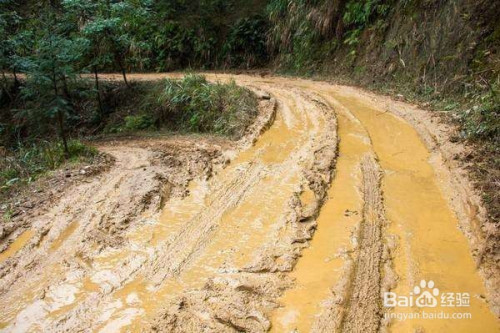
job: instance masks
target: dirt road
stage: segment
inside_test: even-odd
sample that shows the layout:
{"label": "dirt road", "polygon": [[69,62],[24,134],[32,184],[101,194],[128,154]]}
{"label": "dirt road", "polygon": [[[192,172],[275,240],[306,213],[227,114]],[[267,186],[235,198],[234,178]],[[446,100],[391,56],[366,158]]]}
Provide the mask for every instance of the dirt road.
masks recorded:
{"label": "dirt road", "polygon": [[[260,117],[239,142],[194,137],[104,143],[99,147],[117,160],[110,171],[68,189],[64,197],[45,214],[3,241],[12,243],[0,256],[0,325],[5,332],[46,331],[166,331],[333,332],[371,332],[388,330],[395,332],[499,332],[496,268],[483,265],[478,269],[473,254],[483,244],[477,223],[483,218],[477,197],[453,158],[462,148],[448,142],[450,131],[423,110],[353,88],[297,79],[236,75],[237,83],[273,97],[260,102]],[[396,295],[402,303],[394,308],[382,295]],[[134,75],[131,79],[158,79],[166,75]],[[207,74],[211,80],[229,80],[231,75]],[[437,313],[446,319],[422,318]],[[423,294],[428,302],[424,304],[415,301]]]}

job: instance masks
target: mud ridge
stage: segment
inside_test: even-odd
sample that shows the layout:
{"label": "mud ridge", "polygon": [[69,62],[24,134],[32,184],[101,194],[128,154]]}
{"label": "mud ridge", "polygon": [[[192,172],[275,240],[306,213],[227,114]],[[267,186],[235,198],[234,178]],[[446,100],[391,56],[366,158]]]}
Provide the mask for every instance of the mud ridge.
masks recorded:
{"label": "mud ridge", "polygon": [[200,252],[212,238],[218,227],[217,221],[219,221],[221,217],[229,208],[237,206],[239,202],[251,186],[257,182],[262,170],[258,167],[254,165],[249,165],[247,169],[244,169],[229,182],[216,191],[216,200],[209,205],[206,210],[204,210],[187,223],[187,227],[185,228],[164,246],[157,250],[158,255],[157,259],[153,262],[152,275],[148,276],[154,284],[159,284],[166,278],[178,274],[184,265],[188,264],[191,258],[196,256],[196,253]]}
{"label": "mud ridge", "polygon": [[385,216],[380,182],[382,174],[375,157],[372,153],[368,153],[363,156],[359,167],[362,173],[362,188],[363,200],[362,219],[355,231],[357,246],[354,252],[346,252],[342,254],[345,263],[342,269],[342,275],[336,285],[332,286],[330,298],[324,301],[324,308],[313,324],[312,332],[379,332],[388,325],[383,319],[383,310],[381,302],[381,294],[391,288],[395,280],[394,273],[391,266],[390,251],[384,240],[385,236],[384,230],[387,223]]}
{"label": "mud ridge", "polygon": [[313,162],[310,168],[304,170],[303,175],[306,181],[303,187],[303,191],[312,191],[315,199],[307,203],[300,199],[300,192],[289,200],[290,212],[282,229],[277,232],[276,239],[285,238],[288,242],[284,244],[263,247],[262,254],[256,256],[258,260],[244,269],[248,272],[291,272],[300,255],[300,251],[308,246],[308,242],[313,236],[317,226],[316,219],[322,205],[326,199],[327,190],[334,175],[338,140],[336,133],[337,122],[334,113],[320,97],[315,95],[309,95],[297,90],[298,94],[310,100],[312,104],[322,112],[327,120],[327,125],[324,132],[312,149],[314,155]]}
{"label": "mud ridge", "polygon": [[367,155],[362,159],[361,166],[363,177],[363,196],[364,200],[363,217],[359,232],[359,253],[354,268],[350,296],[346,304],[347,308],[342,325],[342,331],[349,332],[374,332],[378,331],[382,315],[382,306],[380,302],[381,288],[381,266],[383,250],[382,235],[382,228],[386,222],[380,189],[380,171],[373,156]]}
{"label": "mud ridge", "polygon": [[[205,140],[193,144],[193,140],[180,138],[166,140],[159,139],[109,142],[101,145],[100,149],[113,157],[116,162],[109,172],[96,175],[95,178],[66,189],[60,202],[32,223],[33,236],[23,248],[14,256],[1,263],[0,304],[3,307],[22,289],[32,285],[33,300],[37,300],[65,286],[68,278],[56,273],[65,267],[73,267],[74,273],[85,277],[92,268],[94,258],[108,248],[128,246],[123,236],[130,228],[136,225],[146,223],[157,214],[171,197],[185,197],[189,180],[195,177],[210,178],[214,170],[213,164],[223,166],[230,157],[223,155],[221,147]],[[274,120],[276,109],[274,99],[259,101],[259,117],[236,146],[242,146],[252,142],[271,125]],[[17,313],[17,305],[14,301],[9,311],[5,311],[1,319],[3,321]],[[76,255],[74,260],[64,260],[61,267],[61,258],[70,248]],[[131,264],[127,275],[138,270],[137,262]],[[103,285],[103,292],[111,292],[116,281],[107,287]],[[61,319],[68,327],[72,327],[71,320]],[[14,322],[15,327],[21,324]]]}

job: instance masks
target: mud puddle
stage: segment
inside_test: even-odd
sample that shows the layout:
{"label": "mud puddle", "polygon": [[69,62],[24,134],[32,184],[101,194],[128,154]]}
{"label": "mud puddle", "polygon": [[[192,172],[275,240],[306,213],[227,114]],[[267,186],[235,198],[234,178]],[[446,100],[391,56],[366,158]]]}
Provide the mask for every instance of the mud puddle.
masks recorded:
{"label": "mud puddle", "polygon": [[328,200],[323,206],[317,221],[318,228],[309,246],[303,253],[290,276],[296,280],[296,287],[286,291],[280,302],[284,306],[273,313],[273,332],[291,332],[296,329],[300,332],[306,332],[310,331],[322,309],[322,302],[327,301],[330,295],[330,290],[343,280],[343,269],[355,244],[353,232],[360,222],[362,217],[362,195],[360,191],[362,177],[360,169],[361,157],[370,150],[370,141],[360,123],[350,113],[337,111],[338,127],[338,134],[341,139],[339,145],[339,151],[336,166],[335,179],[328,193]]}
{"label": "mud puddle", "polygon": [[33,235],[34,234],[32,230],[27,230],[23,232],[8,246],[8,248],[7,249],[0,253],[0,263],[10,257],[16,253],[26,245]]}
{"label": "mud puddle", "polygon": [[[394,319],[390,330],[399,331],[421,330],[428,331],[451,331],[462,332],[498,330],[498,321],[492,313],[484,299],[485,291],[482,281],[471,256],[468,241],[458,228],[459,224],[456,216],[451,210],[438,185],[439,180],[429,161],[430,154],[415,130],[408,124],[390,113],[373,108],[352,97],[344,97],[335,93],[336,98],[350,110],[360,120],[367,130],[373,143],[373,148],[384,171],[382,182],[385,209],[389,222],[388,235],[395,235],[395,247],[392,254],[392,262],[398,280],[395,287],[392,291],[399,295],[409,295],[422,280],[433,281],[440,294],[437,307],[432,310],[449,314],[458,313],[470,313],[472,319],[446,319],[437,320],[419,319],[400,321]],[[442,304],[443,297],[450,293],[465,293],[470,295],[470,306],[454,306],[449,303]],[[413,312],[424,313],[415,307],[396,307],[392,313]]]}
{"label": "mud puddle", "polygon": [[[17,308],[24,310],[1,318],[12,322],[7,328],[16,331],[32,330],[87,329],[102,331],[137,330],[153,319],[161,308],[171,300],[192,289],[201,288],[212,278],[241,270],[253,260],[259,248],[272,241],[272,232],[288,213],[290,199],[302,191],[305,183],[303,172],[312,162],[311,150],[315,143],[315,138],[324,128],[323,114],[301,97],[284,90],[269,87],[272,94],[281,98],[274,124],[252,145],[236,157],[230,165],[208,180],[201,179],[191,182],[187,198],[174,198],[166,203],[162,215],[157,219],[146,217],[144,223],[126,234],[123,241],[128,245],[118,248],[106,248],[93,258],[82,258],[75,268],[73,263],[59,271],[53,271],[53,276],[61,275],[60,281],[54,280],[42,300],[34,296],[20,302]],[[54,251],[72,250],[63,246],[68,238],[77,236],[78,223],[72,222],[55,236],[50,249]],[[123,194],[113,190],[110,196],[118,198]],[[40,285],[49,285],[49,281],[39,277]],[[33,315],[29,321],[25,321],[26,315]]]}

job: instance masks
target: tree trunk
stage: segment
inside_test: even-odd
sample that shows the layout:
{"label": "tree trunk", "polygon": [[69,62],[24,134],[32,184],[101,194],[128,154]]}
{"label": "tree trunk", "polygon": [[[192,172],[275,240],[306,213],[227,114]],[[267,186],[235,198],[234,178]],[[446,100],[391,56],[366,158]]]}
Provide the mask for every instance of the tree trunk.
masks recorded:
{"label": "tree trunk", "polygon": [[[65,129],[64,124],[64,116],[62,112],[62,110],[58,109],[57,111],[57,115],[59,128],[60,136],[63,142],[64,151],[64,155],[67,160],[70,156],[67,141]],[[52,78],[55,97],[57,99],[59,95],[58,94],[57,79],[55,74],[55,70],[53,67],[53,76]]]}
{"label": "tree trunk", "polygon": [[19,85],[19,82],[17,74],[16,67],[13,67],[13,69],[14,83],[16,87]]}
{"label": "tree trunk", "polygon": [[[59,128],[60,136],[63,142],[64,151],[64,155],[67,160],[70,156],[67,141],[64,123],[64,115],[62,110],[58,106],[57,113],[57,119]],[[56,68],[57,64],[55,55],[52,52],[52,73],[51,78],[53,86],[54,94],[54,98],[57,100],[59,97]],[[49,34],[50,32],[49,41],[52,50],[52,36],[53,32],[51,28],[56,26],[57,23],[55,15],[52,15],[53,21],[53,26],[49,27]],[[54,0],[50,0],[50,5],[54,10],[56,5]],[[65,77],[63,77],[63,82],[66,87]]]}
{"label": "tree trunk", "polygon": [[126,75],[126,71],[122,61],[120,57],[121,56],[117,56],[117,61],[119,65],[120,69],[121,70],[124,81],[128,89],[130,86],[127,79]]}
{"label": "tree trunk", "polygon": [[71,101],[71,96],[69,92],[69,89],[67,83],[66,77],[64,74],[62,77],[63,87],[64,95],[67,99]]}
{"label": "tree trunk", "polygon": [[[111,33],[107,27],[104,31],[105,31],[105,35],[108,37],[110,42],[111,42],[112,52],[119,66],[125,83],[128,88],[130,87],[126,76],[126,71],[120,54],[117,47],[116,42],[111,34]],[[111,9],[111,5],[110,0],[106,0],[106,9],[105,16],[108,20],[110,17]]]}
{"label": "tree trunk", "polygon": [[63,142],[64,152],[65,157],[67,160],[70,156],[67,141],[64,124],[64,118],[63,114],[61,110],[58,110],[58,119],[60,131],[61,138]]}
{"label": "tree trunk", "polygon": [[124,80],[125,83],[127,87],[130,87],[128,81],[127,82],[126,72],[124,67],[122,67],[122,73]]}
{"label": "tree trunk", "polygon": [[104,117],[104,112],[101,99],[99,83],[97,66],[93,66],[95,79],[95,84],[96,94],[99,110],[99,112],[101,119]]}

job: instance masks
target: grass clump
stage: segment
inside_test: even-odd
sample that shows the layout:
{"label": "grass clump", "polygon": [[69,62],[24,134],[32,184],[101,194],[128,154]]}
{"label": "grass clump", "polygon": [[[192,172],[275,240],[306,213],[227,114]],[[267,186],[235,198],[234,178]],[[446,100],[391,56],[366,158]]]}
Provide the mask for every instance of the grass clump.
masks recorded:
{"label": "grass clump", "polygon": [[132,131],[145,130],[150,129],[154,127],[154,120],[150,115],[146,115],[142,114],[144,115],[139,115],[133,116],[133,115],[125,117],[125,122],[124,129],[128,131]]}
{"label": "grass clump", "polygon": [[209,83],[203,75],[188,74],[181,80],[165,79],[156,90],[151,91],[146,99],[143,108],[152,111],[151,116],[155,119],[155,123],[158,127],[165,126],[171,129],[192,132],[221,134],[235,138],[241,136],[246,128],[257,115],[257,100],[253,93],[247,89],[237,86],[233,80],[228,83]]}
{"label": "grass clump", "polygon": [[43,173],[56,169],[66,162],[74,163],[92,158],[97,154],[97,149],[88,146],[77,140],[68,140],[69,157],[65,156],[64,148],[62,142],[53,142],[45,141],[30,145],[22,146],[13,151],[5,153],[5,156],[0,159],[0,193],[4,193],[13,187],[22,184],[30,183]]}
{"label": "grass clump", "polygon": [[108,124],[104,130],[105,133],[129,133],[139,131],[144,131],[151,130],[155,128],[155,122],[154,118],[150,115],[146,114],[141,114],[137,115],[133,115],[125,116],[122,123],[118,124],[112,123]]}

